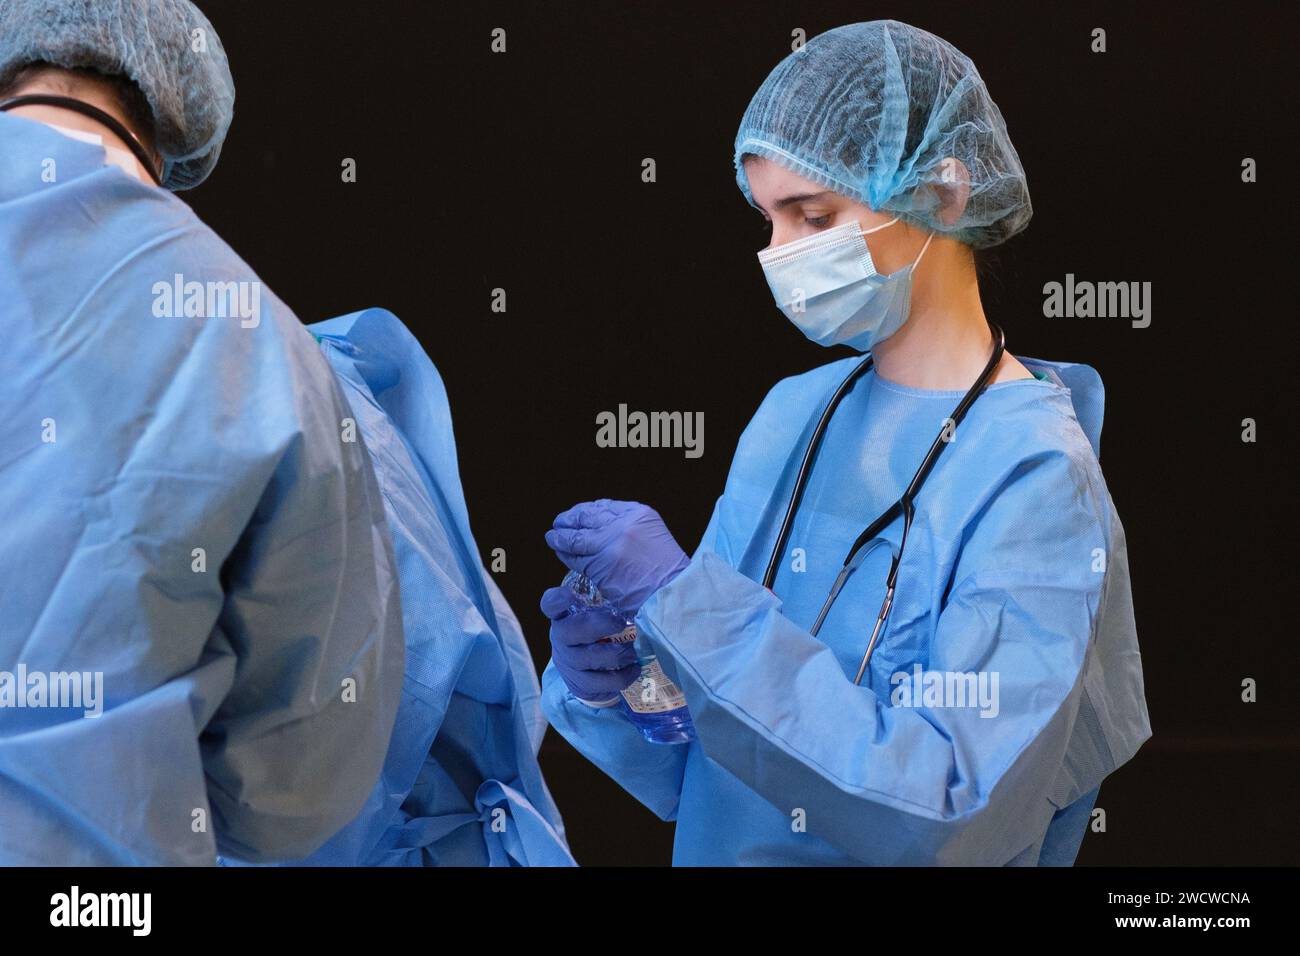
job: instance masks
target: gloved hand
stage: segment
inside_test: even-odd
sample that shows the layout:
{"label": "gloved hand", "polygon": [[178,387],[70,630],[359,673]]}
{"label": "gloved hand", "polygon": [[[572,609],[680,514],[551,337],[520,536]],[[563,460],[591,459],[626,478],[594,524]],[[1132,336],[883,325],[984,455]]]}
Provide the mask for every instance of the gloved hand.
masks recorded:
{"label": "gloved hand", "polygon": [[540,608],[552,622],[550,630],[553,663],[574,696],[588,703],[601,703],[616,700],[620,691],[641,676],[634,644],[596,643],[603,638],[624,631],[623,620],[606,609],[590,608],[575,614],[569,612],[574,600],[573,592],[564,587],[553,587],[544,592]]}
{"label": "gloved hand", "polygon": [[639,503],[601,499],[577,505],[556,517],[553,529],[546,534],[546,541],[565,565],[586,575],[609,603],[631,616],[635,615],[654,592],[671,580],[689,564],[689,558],[676,542],[656,510]]}

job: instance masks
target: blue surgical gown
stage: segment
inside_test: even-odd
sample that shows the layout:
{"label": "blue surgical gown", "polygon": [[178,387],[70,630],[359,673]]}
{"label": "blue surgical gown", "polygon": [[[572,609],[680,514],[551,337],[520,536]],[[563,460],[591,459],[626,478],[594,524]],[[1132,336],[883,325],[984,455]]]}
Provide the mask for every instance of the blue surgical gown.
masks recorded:
{"label": "blue surgical gown", "polygon": [[[282,302],[258,283],[258,318],[176,315],[156,286],[175,282],[257,283],[257,276],[177,198],[106,165],[104,151],[25,118],[0,113],[0,460],[0,610],[0,864],[211,864],[219,852],[258,861],[289,860],[313,852],[355,815],[378,778],[402,690],[403,644],[397,573],[379,490],[363,443],[341,441],[341,423],[353,414],[317,344]],[[4,675],[85,673],[84,687],[102,681],[102,714],[88,717],[84,706],[22,706],[3,697]]]}
{"label": "blue surgical gown", "polygon": [[573,865],[561,820],[535,759],[547,724],[540,710],[537,675],[519,623],[482,562],[471,531],[461,485],[447,394],[438,372],[410,332],[388,311],[372,309],[310,326],[343,387],[372,458],[385,506],[398,564],[407,647],[406,674],[402,700],[382,775],[359,816],[306,863],[325,865]]}
{"label": "blue surgical gown", "polygon": [[[1022,360],[1044,377],[993,384],[977,400],[920,491],[888,625],[860,687],[852,682],[883,598],[891,550],[898,547],[902,521],[892,523],[841,592],[817,638],[808,632],[852,543],[868,524],[899,497],[963,393],[901,387],[870,372],[857,381],[831,419],[772,591],[760,585],[804,450],[830,395],[858,359],[852,357],[783,381],[771,391],[740,439],[725,488],[691,564],[644,605],[636,622],[684,693],[699,735],[690,745],[651,745],[614,709],[592,709],[574,698],[551,665],[543,676],[544,711],[563,736],[657,815],[676,822],[674,862],[680,865],[999,865],[1072,864],[1101,782],[1150,736],[1131,599],[1124,535],[1097,462],[1102,406],[1101,380],[1088,367]],[[919,666],[926,673],[998,676],[997,707],[941,706],[945,700],[895,698],[893,677]]]}

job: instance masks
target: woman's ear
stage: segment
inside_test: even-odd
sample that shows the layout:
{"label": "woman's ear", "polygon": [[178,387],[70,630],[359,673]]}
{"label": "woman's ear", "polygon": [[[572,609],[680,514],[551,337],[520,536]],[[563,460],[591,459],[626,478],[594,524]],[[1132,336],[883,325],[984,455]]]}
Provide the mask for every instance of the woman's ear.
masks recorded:
{"label": "woman's ear", "polygon": [[959,160],[954,157],[946,157],[939,164],[939,178],[929,185],[937,197],[936,217],[942,224],[950,226],[957,222],[965,210],[970,195],[970,173],[966,166]]}

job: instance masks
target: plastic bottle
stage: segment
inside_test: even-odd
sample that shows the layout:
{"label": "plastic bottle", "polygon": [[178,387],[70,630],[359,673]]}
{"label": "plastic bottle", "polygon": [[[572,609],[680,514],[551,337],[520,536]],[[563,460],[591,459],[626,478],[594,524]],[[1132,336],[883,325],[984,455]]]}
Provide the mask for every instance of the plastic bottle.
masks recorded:
{"label": "plastic bottle", "polygon": [[688,743],[696,738],[695,729],[683,694],[663,672],[655,655],[639,636],[633,619],[606,601],[597,588],[584,575],[571,570],[561,583],[575,595],[570,608],[571,613],[581,613],[594,608],[606,608],[623,622],[623,630],[601,640],[616,643],[635,643],[641,674],[639,678],[621,692],[620,701],[625,716],[649,742],[664,744]]}

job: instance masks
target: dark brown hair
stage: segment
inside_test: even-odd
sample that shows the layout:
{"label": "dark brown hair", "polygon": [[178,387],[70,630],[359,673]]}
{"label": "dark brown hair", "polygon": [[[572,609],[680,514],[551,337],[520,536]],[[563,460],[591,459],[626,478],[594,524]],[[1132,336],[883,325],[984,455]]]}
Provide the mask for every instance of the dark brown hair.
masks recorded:
{"label": "dark brown hair", "polygon": [[107,84],[131,131],[149,148],[154,147],[154,129],[153,112],[145,96],[136,83],[124,75],[107,75],[93,69],[81,68],[70,69],[46,62],[32,62],[0,72],[0,100],[17,95],[24,85],[46,71],[54,71],[42,78],[58,92],[68,95],[75,95],[75,84],[70,77],[61,74],[71,74]]}

